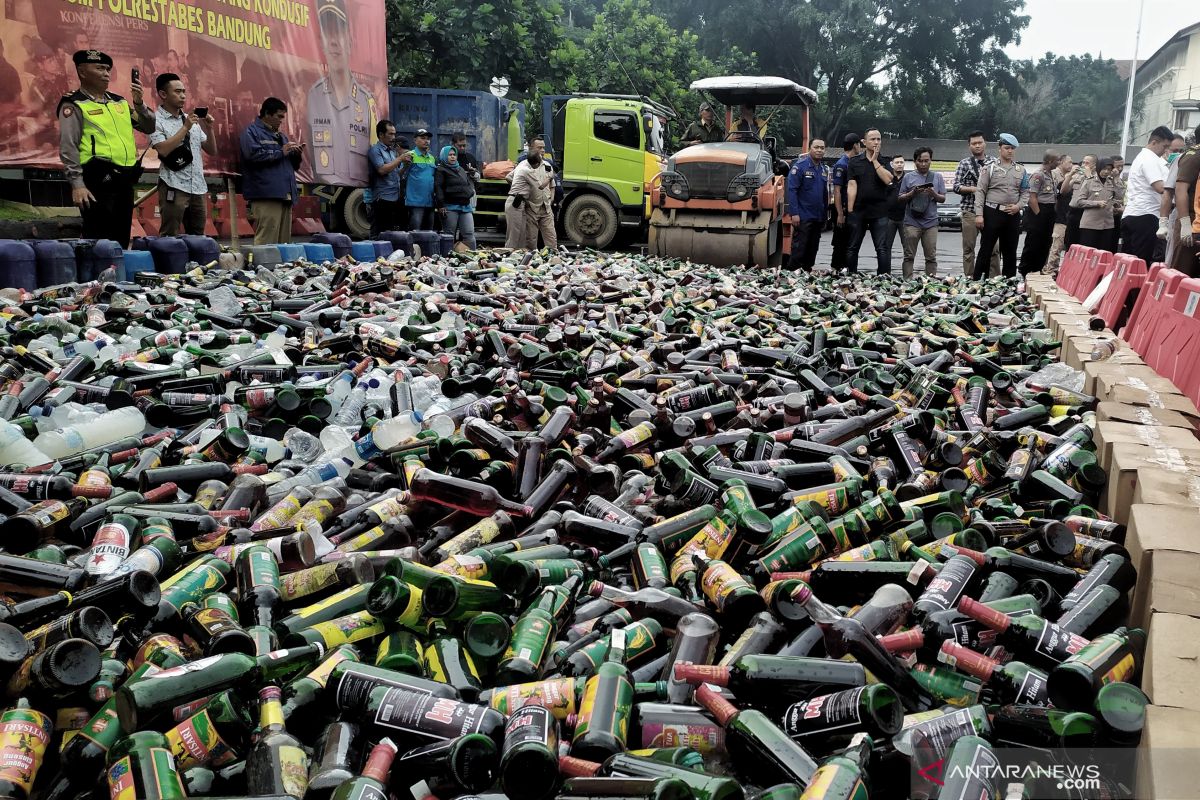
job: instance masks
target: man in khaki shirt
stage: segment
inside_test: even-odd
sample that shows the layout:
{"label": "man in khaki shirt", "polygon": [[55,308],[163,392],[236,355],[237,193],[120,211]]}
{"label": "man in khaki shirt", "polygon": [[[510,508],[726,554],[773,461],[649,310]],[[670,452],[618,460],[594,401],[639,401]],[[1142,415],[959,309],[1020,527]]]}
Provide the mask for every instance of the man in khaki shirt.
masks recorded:
{"label": "man in khaki shirt", "polygon": [[[1013,134],[1003,133],[998,138],[1000,161],[981,170],[976,196],[976,226],[980,231],[980,253],[987,253],[999,241],[1002,264],[1002,274],[1007,277],[1015,277],[1017,269],[1017,247],[1020,236],[1020,216],[1028,202],[1029,189],[1027,172],[1023,166],[1015,161],[1015,152],[1020,143]],[[973,278],[980,280],[986,276],[986,263],[977,260]]]}

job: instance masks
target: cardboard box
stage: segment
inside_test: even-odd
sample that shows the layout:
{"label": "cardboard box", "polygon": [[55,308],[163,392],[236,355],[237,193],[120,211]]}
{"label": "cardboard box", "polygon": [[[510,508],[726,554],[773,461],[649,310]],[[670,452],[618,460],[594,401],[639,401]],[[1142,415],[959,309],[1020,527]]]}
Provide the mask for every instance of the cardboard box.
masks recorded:
{"label": "cardboard box", "polygon": [[1061,351],[1061,358],[1068,366],[1081,371],[1084,364],[1092,361],[1092,350],[1098,345],[1116,340],[1118,349],[1110,358],[1118,356],[1122,350],[1128,350],[1127,346],[1110,333],[1102,333],[1091,332],[1075,334],[1066,329],[1063,347]]}
{"label": "cardboard box", "polygon": [[1136,504],[1131,507],[1125,544],[1133,567],[1137,570],[1137,582],[1133,591],[1130,623],[1144,628],[1155,614],[1200,615],[1200,587],[1195,578],[1200,572],[1200,508]]}
{"label": "cardboard box", "polygon": [[1167,505],[1200,508],[1200,475],[1183,472],[1174,472],[1166,469],[1145,467],[1137,470],[1137,478],[1132,499],[1132,504]]}
{"label": "cardboard box", "polygon": [[1046,325],[1052,332],[1055,339],[1061,339],[1069,333],[1084,334],[1090,332],[1089,322],[1091,317],[1076,310],[1057,310],[1046,314]]}
{"label": "cardboard box", "polygon": [[[1188,397],[1178,394],[1162,393],[1129,385],[1119,385],[1113,387],[1109,393],[1107,400],[1112,402],[1155,409],[1163,409],[1176,412],[1184,416],[1195,426],[1200,422],[1200,410]],[[1089,370],[1085,364],[1085,374]]]}
{"label": "cardboard box", "polygon": [[1112,456],[1112,445],[1118,442],[1139,444],[1154,448],[1175,449],[1181,451],[1200,451],[1200,439],[1197,439],[1193,429],[1147,425],[1139,423],[1127,423],[1109,420],[1097,423],[1094,436],[1097,457],[1101,465],[1106,469],[1110,467]]}
{"label": "cardboard box", "polygon": [[1108,396],[1114,387],[1124,385],[1162,394],[1181,394],[1178,388],[1168,379],[1160,375],[1151,367],[1142,365],[1136,366],[1110,361],[1092,362],[1084,366],[1085,380],[1084,392],[1096,396],[1101,400],[1113,399]]}
{"label": "cardboard box", "polygon": [[1142,688],[1154,705],[1200,711],[1200,691],[1195,690],[1200,683],[1200,620],[1192,616],[1168,613],[1155,613],[1151,620],[1142,678]]}
{"label": "cardboard box", "polygon": [[1195,745],[1200,739],[1200,713],[1184,709],[1155,706],[1147,706],[1144,730],[1137,752],[1137,765],[1134,797],[1162,800],[1194,800],[1200,796],[1200,750]]}
{"label": "cardboard box", "polygon": [[1200,474],[1200,451],[1163,447],[1158,448],[1126,442],[1116,442],[1112,444],[1111,459],[1108,467],[1108,485],[1102,499],[1105,513],[1121,524],[1128,524],[1130,511],[1140,468],[1157,468],[1183,474]]}
{"label": "cardboard box", "polygon": [[1098,421],[1111,420],[1121,422],[1145,425],[1153,425],[1194,429],[1194,422],[1182,413],[1164,408],[1153,408],[1141,405],[1133,405],[1110,401],[1098,403],[1096,410]]}

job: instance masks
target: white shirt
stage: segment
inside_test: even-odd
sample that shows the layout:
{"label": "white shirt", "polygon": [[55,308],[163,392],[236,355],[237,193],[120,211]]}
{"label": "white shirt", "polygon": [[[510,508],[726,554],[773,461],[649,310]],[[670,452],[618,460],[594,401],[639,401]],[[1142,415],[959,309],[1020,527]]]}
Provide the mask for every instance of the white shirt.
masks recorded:
{"label": "white shirt", "polygon": [[1168,171],[1165,160],[1147,148],[1143,148],[1135,159],[1130,169],[1125,202],[1126,204],[1122,218],[1151,215],[1158,218],[1161,195],[1153,190],[1152,185],[1157,182],[1165,182]]}
{"label": "white shirt", "polygon": [[[197,195],[207,193],[207,185],[204,178],[201,147],[208,139],[200,124],[194,124],[189,133],[189,141],[193,156],[192,163],[178,172],[161,166],[158,177],[169,187],[190,194]],[[173,116],[161,106],[155,112],[156,130],[149,138],[150,145],[161,143],[177,134],[184,125],[184,115]]]}

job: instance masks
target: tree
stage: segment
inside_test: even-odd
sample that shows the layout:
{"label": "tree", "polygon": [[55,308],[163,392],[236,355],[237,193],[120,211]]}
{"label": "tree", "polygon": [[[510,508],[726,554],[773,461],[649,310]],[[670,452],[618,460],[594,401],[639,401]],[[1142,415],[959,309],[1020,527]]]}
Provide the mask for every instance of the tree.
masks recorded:
{"label": "tree", "polygon": [[1119,142],[1127,86],[1120,77],[1112,60],[1094,58],[1089,55],[1062,57],[1047,53],[1038,63],[1024,62],[1020,64],[1017,92],[999,92],[996,97],[997,121],[1003,128],[1031,141],[1088,143]]}
{"label": "tree", "polygon": [[491,0],[475,5],[447,0],[387,0],[387,34],[389,65],[392,84],[448,88],[485,90],[494,76],[507,77],[513,90],[520,92],[531,91],[552,66],[551,54],[562,41],[562,29],[558,22],[563,10],[558,0]]}
{"label": "tree", "polygon": [[819,91],[821,101],[814,109],[814,129],[833,141],[861,94],[874,83],[904,80],[930,87],[950,87],[975,93],[1004,78],[1009,64],[1001,49],[1014,41],[1029,19],[1019,13],[1025,0],[811,0],[789,4],[755,0],[733,3],[722,0],[658,0],[671,21],[695,20],[703,51],[710,56],[732,44],[759,54],[759,72],[792,78]]}

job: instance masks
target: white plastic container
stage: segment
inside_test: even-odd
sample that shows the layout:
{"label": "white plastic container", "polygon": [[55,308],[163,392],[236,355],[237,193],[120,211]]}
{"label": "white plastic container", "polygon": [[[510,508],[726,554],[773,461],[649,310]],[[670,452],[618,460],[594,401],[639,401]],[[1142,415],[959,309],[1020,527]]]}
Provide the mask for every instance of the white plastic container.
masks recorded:
{"label": "white plastic container", "polygon": [[95,447],[114,442],[126,437],[139,435],[147,428],[142,410],[131,406],[107,412],[88,422],[41,433],[34,442],[34,446],[52,459],[65,458]]}

